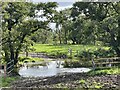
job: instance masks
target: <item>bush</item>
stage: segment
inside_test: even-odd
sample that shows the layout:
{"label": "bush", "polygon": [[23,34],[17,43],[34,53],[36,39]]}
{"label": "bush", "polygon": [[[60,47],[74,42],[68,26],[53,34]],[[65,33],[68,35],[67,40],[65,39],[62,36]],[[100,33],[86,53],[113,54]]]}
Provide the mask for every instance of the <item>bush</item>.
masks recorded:
{"label": "bush", "polygon": [[86,67],[91,67],[92,66],[91,63],[86,62],[74,61],[66,61],[66,59],[63,65],[65,68],[73,68]]}
{"label": "bush", "polygon": [[57,52],[56,55],[57,58],[67,58],[67,54],[62,52]]}
{"label": "bush", "polygon": [[25,60],[30,58],[27,57],[20,57],[17,59],[21,62],[25,61]]}
{"label": "bush", "polygon": [[63,65],[65,68],[69,68],[68,67],[72,68],[76,68],[81,66],[80,62],[78,61],[65,61]]}
{"label": "bush", "polygon": [[80,59],[83,58],[88,58],[89,59],[93,57],[94,58],[102,58],[106,57],[104,58],[108,57],[112,57],[116,56],[116,54],[114,50],[110,48],[109,50],[105,50],[105,49],[100,48],[94,51],[86,50],[88,51],[83,51],[78,54],[78,56]]}
{"label": "bush", "polygon": [[68,59],[72,59],[73,57],[72,56],[68,56]]}
{"label": "bush", "polygon": [[115,51],[114,50],[110,48],[111,49],[107,50],[101,48],[93,52],[94,56],[97,57],[101,57],[99,58],[104,57],[112,57],[116,55]]}

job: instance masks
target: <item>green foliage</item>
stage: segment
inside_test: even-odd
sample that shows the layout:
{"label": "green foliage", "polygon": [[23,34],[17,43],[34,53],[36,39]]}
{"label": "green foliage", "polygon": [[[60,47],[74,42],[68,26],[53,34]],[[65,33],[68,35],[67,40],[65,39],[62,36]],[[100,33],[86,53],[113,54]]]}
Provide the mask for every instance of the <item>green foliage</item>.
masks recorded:
{"label": "green foliage", "polygon": [[[113,2],[109,3],[109,2],[102,3],[104,2],[94,3],[91,2],[87,3],[81,2],[77,2],[73,4],[73,6],[71,16],[73,19],[74,23],[79,20],[79,17],[82,16],[84,17],[84,21],[83,23],[82,21],[83,25],[81,26],[85,28],[82,28],[83,31],[81,32],[80,33],[83,33],[84,37],[83,38],[84,41],[87,41],[83,44],[87,44],[89,43],[90,45],[90,41],[94,41],[93,42],[95,46],[96,42],[101,42],[105,45],[109,45],[112,49],[114,49],[118,57],[119,55],[120,57],[120,47],[119,49],[120,45],[119,41],[120,39],[120,33],[119,35],[120,31],[120,23],[119,25],[120,17],[119,19],[120,15],[119,16],[120,12],[120,2],[115,3]],[[76,25],[72,25],[77,27],[79,31],[78,31],[73,30],[74,33],[76,33],[76,31],[79,33],[80,29],[81,31],[81,27],[78,27],[81,25],[74,24]],[[75,37],[74,37],[75,41],[77,38]],[[82,36],[78,38],[81,38],[83,36],[81,35]],[[88,22],[84,23],[86,21]],[[89,23],[90,22],[92,23]]]}
{"label": "green foliage", "polygon": [[101,49],[101,48],[93,52],[94,56],[97,57],[112,57],[117,56],[115,51],[114,50],[110,48],[109,50]]}
{"label": "green foliage", "polygon": [[3,77],[1,78],[0,79],[1,83],[2,81],[2,87],[9,87],[12,82],[18,80],[20,78],[18,77]]}
{"label": "green foliage", "polygon": [[[30,45],[33,45],[31,44],[33,43],[29,42],[31,34],[32,34],[40,29],[50,30],[50,27],[49,29],[48,25],[52,18],[53,13],[55,13],[55,9],[54,9],[57,5],[58,4],[54,2],[44,3],[39,3],[37,4],[25,2],[26,3],[16,2],[5,2],[7,3],[2,3],[4,4],[3,11],[3,26],[2,24],[3,32],[3,42],[2,44],[3,48],[2,48],[4,52],[5,61],[14,60],[15,63],[14,64],[16,65],[18,61],[18,57],[21,50],[24,49],[26,53],[27,52],[30,50]],[[40,20],[37,20],[36,17],[46,18],[48,19],[44,21]],[[44,12],[40,15],[37,14],[41,11]]]}
{"label": "green foliage", "polygon": [[45,60],[41,58],[37,58],[27,57],[20,57],[17,59],[19,59],[18,63],[21,64],[28,62],[40,62]]}
{"label": "green foliage", "polygon": [[[115,3],[111,2],[110,3],[106,2],[102,3],[96,3],[88,2],[90,3],[76,2],[74,3],[72,8],[71,9],[67,9],[59,12],[56,12],[55,8],[57,7],[57,3],[55,2],[41,3],[36,4],[32,3],[24,3],[18,2],[20,3],[5,2],[7,3],[3,3],[2,12],[4,14],[3,17],[2,29],[3,29],[2,50],[4,51],[3,58],[7,63],[10,60],[15,60],[15,65],[18,61],[18,57],[20,52],[23,50],[26,52],[30,51],[33,44],[30,40],[31,39],[36,42],[45,43],[49,43],[54,42],[54,45],[45,45],[35,44],[36,53],[37,52],[44,52],[48,54],[48,55],[52,55],[58,57],[62,57],[64,56],[70,58],[70,59],[75,57],[74,56],[80,57],[80,59],[82,60],[81,58],[96,57],[105,57],[120,56],[120,6],[120,2]],[[47,26],[52,22],[56,23],[56,30],[53,31]],[[59,40],[60,44],[62,44],[62,43],[66,44],[69,42],[73,44],[82,44],[85,46],[79,45],[57,45]],[[72,56],[67,50],[71,48],[72,50]],[[46,20],[41,20],[35,19],[39,17],[40,18],[46,18]],[[105,47],[104,47],[100,45],[105,45],[109,46],[109,47]],[[94,45],[98,45],[99,43],[99,46],[91,46]],[[39,12],[42,12],[40,16]],[[76,51],[80,51],[77,54]]]}
{"label": "green foliage", "polygon": [[95,88],[98,89],[102,88],[102,86],[100,85],[95,85]]}
{"label": "green foliage", "polygon": [[86,67],[91,67],[92,66],[90,61],[86,61],[82,59],[80,60],[65,60],[64,64],[62,65],[66,68],[73,68]]}
{"label": "green foliage", "polygon": [[82,79],[78,82],[81,84],[85,84],[86,81]]}
{"label": "green foliage", "polygon": [[93,76],[96,75],[105,75],[110,74],[108,75],[113,74],[120,74],[120,68],[118,67],[114,67],[110,68],[97,68],[94,70],[89,71],[88,74]]}
{"label": "green foliage", "polygon": [[36,42],[34,43],[38,43],[45,44],[52,43],[52,32],[50,30],[46,29],[39,29],[38,31],[31,35],[33,36],[30,37],[32,41]]}
{"label": "green foliage", "polygon": [[77,56],[78,57],[81,59],[82,58],[89,58],[87,59],[95,58],[99,58],[112,57],[117,56],[116,52],[114,52],[116,51],[110,48],[109,49],[105,48],[98,48],[95,50],[90,50],[90,49],[86,51],[79,52]]}
{"label": "green foliage", "polygon": [[[68,50],[71,49],[72,49],[72,57],[75,57],[73,56],[77,54],[76,50],[77,51],[79,51],[79,53],[80,53],[86,50],[86,51],[90,49],[91,51],[95,51],[95,50],[100,48],[101,46],[87,45],[58,45],[44,44],[34,44],[34,46],[33,46],[36,50],[36,52],[43,52],[48,54],[49,55],[54,55],[54,56],[58,54],[56,53],[60,54],[64,54],[68,56],[68,58],[70,54]],[[104,49],[108,49],[110,47],[103,47]]]}
{"label": "green foliage", "polygon": [[[91,90],[91,88],[94,89],[92,88],[96,89],[100,89],[104,86],[102,84],[94,81],[95,82],[90,82],[88,83],[88,80],[84,79],[86,80],[82,79],[80,80],[79,81],[79,82],[82,86],[82,88],[90,88],[88,90],[90,89]],[[87,84],[91,83],[92,84],[88,85]],[[88,87],[83,87],[86,86]]]}

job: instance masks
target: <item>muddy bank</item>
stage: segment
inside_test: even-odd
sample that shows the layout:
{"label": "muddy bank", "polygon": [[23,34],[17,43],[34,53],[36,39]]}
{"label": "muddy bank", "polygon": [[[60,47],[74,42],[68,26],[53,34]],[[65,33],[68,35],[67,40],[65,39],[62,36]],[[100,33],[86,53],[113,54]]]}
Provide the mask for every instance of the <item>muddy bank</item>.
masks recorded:
{"label": "muddy bank", "polygon": [[20,88],[24,87],[28,87],[31,88],[29,87],[45,88],[119,88],[120,75],[110,75],[94,76],[90,76],[86,74],[76,73],[71,74],[57,75],[55,76],[43,78],[42,77],[30,78],[22,78],[19,80],[11,84],[11,87],[15,88],[22,87]]}

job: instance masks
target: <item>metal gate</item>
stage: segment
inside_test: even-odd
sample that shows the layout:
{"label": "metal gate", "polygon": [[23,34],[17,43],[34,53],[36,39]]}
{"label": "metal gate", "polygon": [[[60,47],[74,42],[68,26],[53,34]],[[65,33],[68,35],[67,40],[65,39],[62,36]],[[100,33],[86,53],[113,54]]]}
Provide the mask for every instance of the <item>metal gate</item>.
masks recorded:
{"label": "metal gate", "polygon": [[13,71],[14,67],[14,60],[12,60],[8,62],[6,66],[6,73],[9,74]]}

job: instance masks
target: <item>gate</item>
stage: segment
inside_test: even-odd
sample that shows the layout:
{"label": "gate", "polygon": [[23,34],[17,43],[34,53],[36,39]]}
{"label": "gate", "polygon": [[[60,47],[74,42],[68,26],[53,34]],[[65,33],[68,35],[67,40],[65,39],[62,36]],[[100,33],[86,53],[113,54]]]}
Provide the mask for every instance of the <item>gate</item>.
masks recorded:
{"label": "gate", "polygon": [[14,67],[14,60],[12,60],[8,62],[6,66],[6,73],[9,74],[13,71]]}

